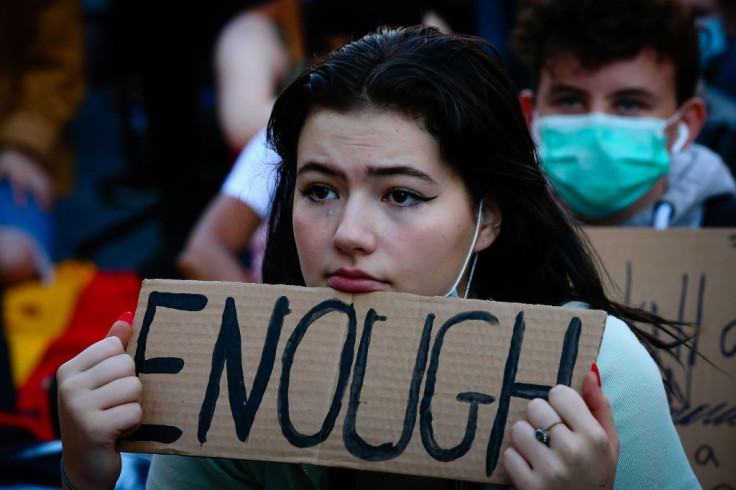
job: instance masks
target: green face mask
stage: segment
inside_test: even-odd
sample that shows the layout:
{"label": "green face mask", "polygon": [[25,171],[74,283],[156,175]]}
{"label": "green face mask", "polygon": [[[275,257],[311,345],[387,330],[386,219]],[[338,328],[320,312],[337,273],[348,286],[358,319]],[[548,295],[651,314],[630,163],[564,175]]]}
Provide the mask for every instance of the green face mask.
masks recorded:
{"label": "green face mask", "polygon": [[[670,123],[670,119],[625,117],[608,115],[603,113],[590,113],[579,115],[554,115],[535,118],[533,129],[539,141],[542,164],[550,181],[561,196],[574,210],[586,217],[599,218],[611,215],[628,207],[645,195],[661,177],[668,173],[670,165],[670,156],[667,150],[667,138],[664,130]],[[682,146],[687,139],[687,126],[681,123],[677,146]]]}

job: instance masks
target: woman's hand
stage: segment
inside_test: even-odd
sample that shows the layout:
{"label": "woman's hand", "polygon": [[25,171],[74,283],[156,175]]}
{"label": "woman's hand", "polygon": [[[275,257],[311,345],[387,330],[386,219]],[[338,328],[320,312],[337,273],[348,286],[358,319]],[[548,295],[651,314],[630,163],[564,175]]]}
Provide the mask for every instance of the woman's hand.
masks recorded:
{"label": "woman's hand", "polygon": [[[584,377],[582,398],[568,386],[558,385],[550,390],[548,400],[534,399],[526,405],[526,420],[517,422],[511,429],[512,446],[504,452],[503,464],[514,485],[519,489],[588,488],[613,488],[619,448],[619,440],[609,403],[598,383],[598,376],[592,371]],[[535,436],[537,428],[546,428],[560,420],[564,421],[548,430],[549,437],[548,444],[539,441]]]}
{"label": "woman's hand", "polygon": [[135,430],[141,424],[142,412],[140,403],[142,390],[141,383],[135,375],[134,360],[124,352],[131,332],[131,314],[124,314],[111,328],[106,338],[90,346],[77,356],[61,366],[57,371],[59,416],[63,449],[63,461],[65,472],[70,482],[77,488],[113,488],[121,471],[121,461],[119,453],[115,451],[115,443],[118,438]]}

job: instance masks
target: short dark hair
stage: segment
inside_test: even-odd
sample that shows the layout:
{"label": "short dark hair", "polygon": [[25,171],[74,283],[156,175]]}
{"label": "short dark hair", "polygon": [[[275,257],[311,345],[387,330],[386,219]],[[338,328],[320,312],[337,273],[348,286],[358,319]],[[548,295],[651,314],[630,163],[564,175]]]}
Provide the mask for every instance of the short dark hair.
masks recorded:
{"label": "short dark hair", "polygon": [[[579,228],[553,196],[542,173],[516,93],[509,78],[491,53],[493,49],[486,41],[473,36],[442,33],[434,28],[419,26],[393,29],[383,28],[334,52],[326,59],[310,68],[288,85],[276,100],[268,126],[268,142],[281,157],[262,272],[264,283],[305,285],[297,252],[292,221],[298,142],[305,120],[314,109],[323,108],[343,112],[365,108],[378,108],[411,117],[438,142],[442,158],[462,179],[476,205],[482,200],[497,203],[503,216],[500,231],[490,247],[479,254],[471,293],[475,298],[535,304],[560,305],[572,300],[580,300],[622,318],[661,325],[663,320],[645,312],[620,305],[607,299],[596,265],[596,259]],[[640,337],[648,338],[646,345],[663,344],[655,338],[635,328]]]}
{"label": "short dark hair", "polygon": [[519,12],[516,24],[512,32],[512,45],[516,56],[528,65],[534,89],[538,86],[541,71],[551,62],[568,55],[577,59],[585,70],[596,70],[614,61],[632,59],[644,50],[649,49],[662,59],[671,61],[674,65],[676,98],[678,106],[695,95],[699,73],[698,33],[691,10],[680,0],[529,0]]}

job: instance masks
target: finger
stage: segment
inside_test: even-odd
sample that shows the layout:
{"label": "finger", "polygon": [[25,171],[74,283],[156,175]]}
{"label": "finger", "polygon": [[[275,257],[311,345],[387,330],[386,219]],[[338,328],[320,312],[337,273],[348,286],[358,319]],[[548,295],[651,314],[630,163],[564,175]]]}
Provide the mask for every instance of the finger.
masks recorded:
{"label": "finger", "polygon": [[570,430],[577,433],[580,432],[600,430],[600,426],[591,413],[582,397],[570,387],[563,385],[557,385],[550,390],[548,399],[550,404],[565,422]]}
{"label": "finger", "polygon": [[142,408],[139,402],[132,402],[130,403],[113,407],[105,411],[114,421],[114,426],[120,434],[130,431],[140,426],[142,419]]}
{"label": "finger", "polygon": [[107,333],[106,338],[117,337],[120,341],[124,349],[126,349],[128,341],[132,332],[132,327],[131,323],[132,319],[132,315],[130,312],[126,312],[115,322]]}
{"label": "finger", "polygon": [[512,447],[508,447],[503,453],[502,464],[513,484],[517,488],[528,488],[533,477],[532,469],[527,462],[517,450]]}
{"label": "finger", "polygon": [[89,347],[72,359],[63,364],[57,371],[57,378],[60,384],[69,376],[89,369],[105,359],[124,353],[132,329],[130,325],[132,318],[132,313],[126,312],[112,325],[105,338]]}
{"label": "finger", "polygon": [[85,379],[79,383],[83,383],[83,388],[90,390],[95,390],[115,381],[115,380],[127,377],[136,377],[135,364],[132,358],[127,354],[124,353],[105,359],[84,372]]}
{"label": "finger", "polygon": [[127,437],[135,432],[141,427],[142,423],[142,408],[140,404],[138,404],[139,409],[140,407],[141,415],[137,417],[138,421],[128,429],[123,431],[118,437],[118,439],[123,439]]}
{"label": "finger", "polygon": [[570,429],[566,426],[563,419],[547,401],[538,397],[529,402],[526,407],[526,416],[529,423],[535,430],[534,436],[536,440],[536,429],[545,429],[549,439],[548,445],[553,447],[554,442],[566,437],[571,433]]}
{"label": "finger", "polygon": [[610,403],[600,386],[598,381],[598,377],[595,372],[591,371],[585,377],[583,381],[583,398],[595,420],[602,426],[607,435],[611,438],[619,439],[617,433]]}
{"label": "finger", "polygon": [[555,410],[546,400],[540,398],[536,398],[527,403],[526,410],[526,418],[533,427],[538,428],[546,428],[562,420],[560,415]]}
{"label": "finger", "polygon": [[536,439],[535,433],[536,429],[525,420],[517,421],[511,428],[510,435],[512,446],[525,460],[531,468],[536,468],[541,465],[544,460],[550,457],[552,449]]}
{"label": "finger", "polygon": [[57,373],[60,385],[67,378],[75,374],[83,372],[93,367],[106,359],[125,353],[122,343],[118,337],[109,337],[95,343],[67,362],[60,367]]}
{"label": "finger", "polygon": [[89,400],[92,405],[97,407],[101,410],[108,410],[117,406],[136,402],[140,403],[142,392],[142,385],[139,379],[135,376],[125,376],[127,377],[117,378],[95,390]]}
{"label": "finger", "polygon": [[103,441],[106,443],[114,443],[119,438],[121,434],[128,433],[140,426],[142,418],[142,409],[140,403],[136,402],[132,402],[113,407],[96,413],[93,418],[90,424],[90,433],[98,435],[98,441]]}

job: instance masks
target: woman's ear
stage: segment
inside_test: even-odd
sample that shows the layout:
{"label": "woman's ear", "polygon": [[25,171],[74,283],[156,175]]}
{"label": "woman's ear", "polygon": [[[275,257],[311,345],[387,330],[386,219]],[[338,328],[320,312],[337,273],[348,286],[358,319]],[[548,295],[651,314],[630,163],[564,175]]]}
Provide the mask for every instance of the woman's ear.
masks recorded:
{"label": "woman's ear", "polygon": [[491,201],[484,202],[482,210],[481,225],[474,250],[475,254],[489,248],[500,232],[502,220],[502,215],[501,210],[496,202]]}

